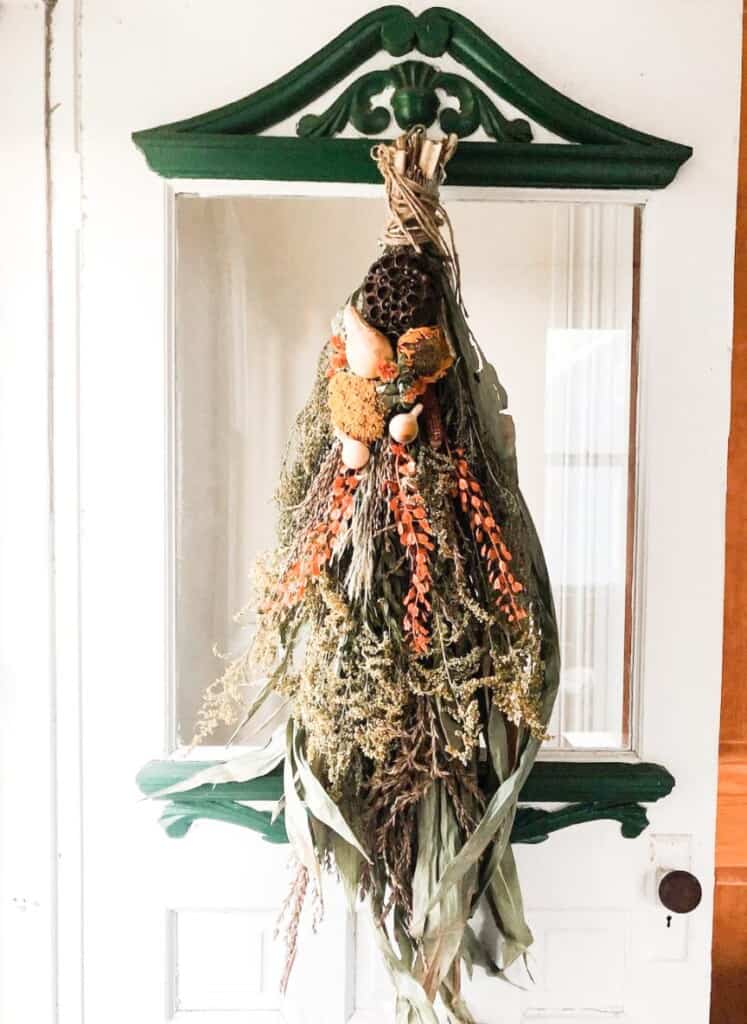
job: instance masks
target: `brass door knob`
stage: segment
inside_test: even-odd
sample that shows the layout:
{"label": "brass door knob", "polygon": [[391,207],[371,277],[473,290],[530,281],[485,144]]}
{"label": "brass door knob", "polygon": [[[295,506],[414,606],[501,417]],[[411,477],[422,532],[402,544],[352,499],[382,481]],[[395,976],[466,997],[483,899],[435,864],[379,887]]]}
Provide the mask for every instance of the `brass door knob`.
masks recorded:
{"label": "brass door knob", "polygon": [[696,877],[688,871],[680,870],[673,870],[666,873],[660,880],[658,890],[659,899],[664,906],[673,913],[682,914],[690,913],[700,904],[702,897],[702,886]]}

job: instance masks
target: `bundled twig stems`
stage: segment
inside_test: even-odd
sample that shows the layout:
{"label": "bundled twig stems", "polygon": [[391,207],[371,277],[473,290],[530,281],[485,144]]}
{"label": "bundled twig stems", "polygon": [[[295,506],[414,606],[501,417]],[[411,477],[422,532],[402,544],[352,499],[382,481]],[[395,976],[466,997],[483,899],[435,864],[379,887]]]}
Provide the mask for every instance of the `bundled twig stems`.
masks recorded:
{"label": "bundled twig stems", "polygon": [[[372,155],[384,180],[389,214],[380,242],[387,246],[409,245],[419,251],[423,243],[430,243],[442,258],[451,275],[456,294],[461,296],[459,260],[450,219],[439,198],[439,187],[445,176],[445,167],[455,152],[458,140],[456,135],[452,134],[439,141],[428,139],[423,126],[417,126],[390,144],[380,143],[373,147]],[[444,227],[447,232],[447,239],[441,234]]]}

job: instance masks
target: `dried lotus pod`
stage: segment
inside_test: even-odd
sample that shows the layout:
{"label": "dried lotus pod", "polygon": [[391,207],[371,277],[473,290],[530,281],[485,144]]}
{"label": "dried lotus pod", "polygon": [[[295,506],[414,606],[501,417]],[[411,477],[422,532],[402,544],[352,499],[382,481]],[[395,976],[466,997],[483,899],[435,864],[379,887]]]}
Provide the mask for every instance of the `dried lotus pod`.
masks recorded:
{"label": "dried lotus pod", "polygon": [[412,327],[435,324],[438,318],[440,293],[435,279],[430,271],[427,258],[408,247],[401,246],[386,253],[371,266],[364,280],[362,288],[362,310],[365,320],[384,334],[394,343],[400,335]]}
{"label": "dried lotus pod", "polygon": [[347,372],[343,371],[335,374],[330,380],[328,390],[328,401],[332,425],[346,436],[365,444],[370,444],[384,435],[384,410],[376,390],[376,382]]}

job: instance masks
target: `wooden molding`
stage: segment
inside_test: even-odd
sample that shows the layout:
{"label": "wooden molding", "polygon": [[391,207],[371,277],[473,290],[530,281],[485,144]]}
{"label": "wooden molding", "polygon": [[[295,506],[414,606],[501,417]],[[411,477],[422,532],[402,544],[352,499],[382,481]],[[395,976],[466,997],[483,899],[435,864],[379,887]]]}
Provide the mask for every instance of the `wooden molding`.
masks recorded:
{"label": "wooden molding", "polygon": [[[644,133],[599,115],[558,92],[523,66],[471,21],[448,8],[430,8],[416,16],[402,6],[383,6],[356,20],[338,36],[285,75],[244,98],[186,120],[136,132],[132,137],[154,171],[167,178],[377,182],[380,176],[370,156],[371,142],[395,120],[400,129],[438,123],[441,129],[467,138],[481,127],[492,140],[462,144],[448,168],[450,185],[588,188],[662,188],[671,182],[692,148]],[[424,60],[410,60],[387,69],[365,72],[320,112],[305,109],[381,51],[397,57],[413,52],[432,59],[448,54],[480,81],[445,72]],[[509,117],[499,109],[502,100],[564,141],[557,143],[535,143],[529,119]],[[299,114],[296,137],[266,136],[261,132]],[[350,124],[365,138],[336,138]],[[388,87],[393,89],[388,108],[374,98]],[[457,99],[458,109],[443,106],[443,92]],[[479,86],[494,92],[497,102]]]}
{"label": "wooden molding", "polygon": [[[654,802],[668,795],[674,786],[673,776],[660,766],[646,763],[630,764],[615,762],[537,762],[534,766],[521,792],[520,800],[568,805],[552,811],[526,806],[519,808],[512,834],[512,843],[535,843],[543,841],[554,831],[596,820],[613,820],[619,822],[623,838],[635,838],[649,825],[648,818],[642,803]],[[282,812],[274,818],[270,810],[259,810],[245,805],[245,801],[278,801],[283,795],[283,774],[282,765],[266,775],[248,782],[205,785],[171,796],[158,797],[159,792],[217,762],[149,761],[137,775],[137,784],[145,795],[166,802],[160,822],[169,836],[181,839],[197,819],[217,820],[251,829],[273,843],[288,842]]]}
{"label": "wooden molding", "polygon": [[747,426],[747,75],[743,75],[735,261],[734,327],[731,418],[727,476],[726,549],[723,674],[719,774],[711,1018],[712,1024],[742,1024],[747,1018],[747,690],[743,682],[747,668],[747,633],[743,627],[747,612],[747,518],[744,511],[747,498],[747,448],[743,440]]}

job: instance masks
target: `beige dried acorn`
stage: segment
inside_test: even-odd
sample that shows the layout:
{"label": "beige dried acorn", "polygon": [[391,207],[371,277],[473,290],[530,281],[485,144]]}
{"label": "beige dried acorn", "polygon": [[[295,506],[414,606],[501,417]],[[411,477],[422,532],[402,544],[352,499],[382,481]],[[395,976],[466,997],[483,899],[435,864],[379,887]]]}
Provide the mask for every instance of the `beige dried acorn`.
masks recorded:
{"label": "beige dried acorn", "polygon": [[391,420],[389,424],[389,432],[392,439],[398,443],[407,444],[411,443],[418,436],[418,418],[423,409],[422,404],[417,404],[411,411],[395,415]]}
{"label": "beige dried acorn", "polygon": [[379,377],[379,368],[382,363],[391,362],[394,357],[393,348],[387,337],[366,322],[359,312],[352,304],[347,304],[343,314],[343,325],[345,333],[348,366],[352,372],[366,379],[373,379]]}

